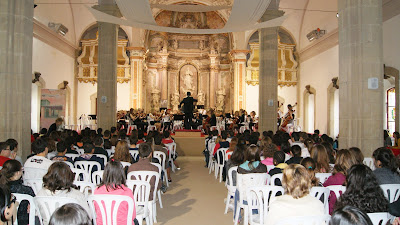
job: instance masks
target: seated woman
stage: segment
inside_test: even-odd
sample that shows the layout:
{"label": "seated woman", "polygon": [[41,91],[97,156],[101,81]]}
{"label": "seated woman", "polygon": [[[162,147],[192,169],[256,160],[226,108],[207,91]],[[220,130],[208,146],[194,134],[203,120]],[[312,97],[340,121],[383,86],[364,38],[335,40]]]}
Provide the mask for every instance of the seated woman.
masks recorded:
{"label": "seated woman", "polygon": [[85,209],[81,206],[75,203],[68,203],[56,209],[53,213],[50,219],[49,225],[71,225],[75,224],[84,225],[92,225],[92,221]]}
{"label": "seated woman", "polygon": [[[77,200],[80,205],[90,214],[89,206],[85,197],[79,190],[75,189],[73,183],[75,175],[67,164],[63,162],[54,162],[49,168],[48,172],[43,178],[43,187],[37,194],[37,196],[50,196],[58,197],[68,197]],[[48,224],[50,218],[46,218],[44,213],[41,213],[44,224]],[[39,212],[44,210],[39,205]]]}
{"label": "seated woman", "polygon": [[316,171],[314,172],[321,173],[327,173],[331,172],[331,169],[329,165],[329,157],[326,148],[322,145],[318,144],[314,146],[313,145],[311,152],[311,157],[316,163]]}
{"label": "seated woman", "polygon": [[266,140],[262,140],[261,143],[261,148],[263,155],[264,159],[261,162],[265,165],[274,165],[273,162],[273,156],[276,151],[278,151],[278,149],[276,145],[271,143],[269,145]]}
{"label": "seated woman", "polygon": [[374,162],[376,169],[373,171],[377,179],[379,184],[400,184],[400,178],[399,174],[397,170],[399,168],[399,164],[392,151],[389,149],[383,147],[375,150],[373,153]]}
{"label": "seated woman", "polygon": [[297,164],[290,164],[283,172],[282,186],[285,190],[285,194],[272,199],[270,202],[269,210],[267,220],[265,224],[274,224],[279,221],[286,218],[290,217],[303,216],[320,216],[324,215],[324,206],[322,202],[309,194],[310,189],[312,185],[308,173],[305,168],[301,165]]}
{"label": "seated woman", "polygon": [[[94,191],[94,195],[102,195],[106,194],[113,195],[122,195],[130,197],[134,199],[132,190],[128,188],[125,184],[126,183],[126,179],[124,171],[120,162],[116,160],[112,159],[106,166],[104,172],[102,181],[99,187]],[[121,204],[119,208],[117,223],[119,225],[126,225],[127,223],[128,206],[126,202]],[[97,215],[96,220],[96,225],[103,225],[100,208],[96,204],[95,209]],[[136,209],[135,207],[133,213],[134,223],[138,225],[138,221],[135,219],[136,215]]]}
{"label": "seated woman", "polygon": [[352,147],[350,148],[349,149],[350,153],[354,156],[357,162],[356,164],[363,164],[364,158],[364,156],[360,149],[357,147]]}
{"label": "seated woman", "polygon": [[[228,174],[230,168],[233,167],[241,165],[245,160],[245,146],[243,145],[237,145],[236,148],[232,154],[231,158],[228,160],[225,166],[227,177],[226,175],[227,180],[227,184],[230,184],[231,180],[230,182]],[[232,175],[232,181],[233,186],[236,186],[236,172],[233,172]],[[232,140],[233,142],[233,139]]]}
{"label": "seated woman", "polygon": [[[8,187],[12,193],[25,194],[35,197],[34,192],[31,187],[23,185],[23,182],[21,178],[23,173],[22,170],[22,166],[20,162],[16,160],[8,160],[3,164],[3,168],[0,172],[1,177],[0,178],[0,185]],[[28,210],[29,202],[23,201],[20,205],[18,209],[17,217],[19,225],[29,224],[29,215]]]}
{"label": "seated woman", "polygon": [[16,200],[15,196],[12,195],[9,189],[3,186],[0,186],[0,205],[1,213],[0,217],[1,221],[0,224],[3,225],[13,224],[12,218],[15,218],[16,206]]}
{"label": "seated woman", "polygon": [[366,213],[355,207],[351,206],[343,206],[345,207],[336,210],[332,215],[329,225],[373,225],[372,221],[370,219]]}
{"label": "seated woman", "polygon": [[[350,151],[346,149],[342,149],[337,152],[337,154],[332,177],[331,175],[324,183],[323,186],[326,187],[332,185],[342,185],[344,184],[346,180],[347,172],[353,165],[357,164],[357,162],[355,158],[350,152]],[[336,201],[337,197],[332,191],[329,197],[329,213],[331,214],[333,211]]]}
{"label": "seated woman", "polygon": [[348,205],[356,207],[365,212],[365,213],[384,212],[388,212],[388,206],[389,202],[385,197],[383,191],[380,187],[378,183],[377,179],[372,171],[369,167],[365,165],[358,164],[352,166],[348,172],[346,190],[341,196],[336,203],[335,210]]}
{"label": "seated woman", "polygon": [[116,147],[115,150],[114,156],[112,158],[119,161],[133,163],[134,161],[130,153],[129,154],[129,149],[130,149],[127,142],[128,141],[122,140],[118,142]]}

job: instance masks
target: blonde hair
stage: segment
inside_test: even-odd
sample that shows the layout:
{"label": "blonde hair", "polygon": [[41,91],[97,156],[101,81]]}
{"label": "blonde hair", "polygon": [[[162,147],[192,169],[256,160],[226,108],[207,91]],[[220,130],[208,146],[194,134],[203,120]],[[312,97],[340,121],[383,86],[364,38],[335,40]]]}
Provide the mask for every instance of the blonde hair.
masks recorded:
{"label": "blonde hair", "polygon": [[289,166],[284,169],[283,174],[282,185],[285,190],[285,194],[288,194],[292,196],[292,197],[296,199],[301,198],[309,194],[309,191],[312,185],[311,186],[311,181],[309,175],[307,171],[302,165],[296,164],[290,164]]}
{"label": "blonde hair", "polygon": [[124,140],[122,140],[118,142],[115,148],[115,152],[113,158],[113,159],[124,162],[128,162],[132,163],[131,156],[129,152],[129,148],[128,143]]}

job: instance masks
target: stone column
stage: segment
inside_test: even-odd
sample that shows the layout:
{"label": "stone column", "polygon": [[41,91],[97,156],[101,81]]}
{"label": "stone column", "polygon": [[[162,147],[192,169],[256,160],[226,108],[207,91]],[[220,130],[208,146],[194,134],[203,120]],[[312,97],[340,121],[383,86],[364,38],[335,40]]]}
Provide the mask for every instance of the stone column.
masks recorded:
{"label": "stone column", "polygon": [[[340,148],[359,147],[363,152],[365,157],[371,157],[373,151],[377,148],[383,146],[382,132],[383,126],[383,109],[382,105],[383,95],[383,70],[382,25],[382,0],[356,1],[338,0],[339,24],[339,81],[340,91],[339,95],[340,117],[340,133],[339,144]],[[377,80],[377,87],[372,89],[368,88],[368,82],[370,78]]]}
{"label": "stone column", "polygon": [[217,60],[218,54],[209,54],[210,60],[210,81],[209,85],[210,89],[209,96],[209,107],[211,108],[215,108],[216,101],[216,97],[217,85],[216,87],[217,78],[216,78],[218,71],[218,64]]}
{"label": "stone column", "polygon": [[251,51],[245,50],[232,50],[230,53],[232,58],[233,64],[234,87],[233,89],[234,97],[233,95],[234,101],[233,110],[236,111],[246,108],[246,102],[245,104],[246,94],[245,76],[246,64],[246,55]]}
{"label": "stone column", "polygon": [[[270,130],[275,131],[277,130],[277,118],[278,80],[278,33],[279,27],[273,27],[269,28],[264,28],[259,30],[260,53],[259,76],[259,132]],[[266,10],[261,19],[263,21],[267,21],[282,16],[285,12],[278,10]]]}
{"label": "stone column", "polygon": [[161,101],[166,100],[168,101],[168,82],[167,69],[168,57],[169,53],[158,53],[158,55],[160,58],[158,60],[158,71],[160,75],[161,87]]}
{"label": "stone column", "polygon": [[[98,54],[97,95],[97,122],[99,128],[108,129],[113,126],[116,126],[117,96],[117,55],[118,35],[119,25],[101,22],[98,22],[99,40]],[[117,16],[120,13],[117,5],[97,5],[95,8],[106,13]]]}
{"label": "stone column", "polygon": [[142,94],[143,86],[142,82],[143,78],[143,57],[145,52],[145,48],[141,47],[129,47],[126,49],[130,51],[131,69],[131,80],[130,103],[130,107],[135,109],[142,108],[141,99],[143,99],[144,98]]}
{"label": "stone column", "polygon": [[32,68],[33,19],[33,1],[29,0],[1,0],[0,5],[0,80],[0,140],[4,141],[10,138],[17,140],[19,144],[19,154],[24,160],[30,152],[31,106]]}

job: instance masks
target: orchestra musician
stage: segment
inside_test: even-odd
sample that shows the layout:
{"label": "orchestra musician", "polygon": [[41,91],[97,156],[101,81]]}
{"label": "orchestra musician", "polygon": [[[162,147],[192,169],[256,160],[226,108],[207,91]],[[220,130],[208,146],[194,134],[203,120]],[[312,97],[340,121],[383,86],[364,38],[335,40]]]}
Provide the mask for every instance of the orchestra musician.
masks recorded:
{"label": "orchestra musician", "polygon": [[280,127],[280,131],[281,130],[288,133],[290,132],[290,128],[293,127],[294,112],[293,107],[297,105],[297,103],[293,106],[290,104],[288,104],[288,111],[283,118],[282,123]]}

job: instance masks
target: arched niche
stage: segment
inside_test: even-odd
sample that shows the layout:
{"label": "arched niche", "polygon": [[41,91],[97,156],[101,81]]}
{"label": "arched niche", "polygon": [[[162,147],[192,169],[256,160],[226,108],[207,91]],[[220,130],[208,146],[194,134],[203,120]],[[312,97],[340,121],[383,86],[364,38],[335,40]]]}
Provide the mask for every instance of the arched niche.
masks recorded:
{"label": "arched niche", "polygon": [[41,99],[41,90],[46,88],[46,84],[45,80],[41,77],[39,77],[39,80],[35,82],[32,82],[31,99],[31,128],[34,133],[38,133],[41,129],[40,124],[40,119]]}
{"label": "arched niche", "polygon": [[71,106],[72,106],[71,101],[71,89],[68,85],[68,83],[67,81],[63,81],[63,82],[59,84],[57,88],[61,90],[66,90],[66,102],[65,111],[64,124],[66,125],[70,125],[75,124],[75,120],[73,117],[71,111],[72,113]]}
{"label": "arched niche", "polygon": [[331,137],[335,138],[339,133],[339,93],[338,78],[336,77],[332,79],[332,83],[328,86],[327,91],[327,103],[328,111],[327,109],[328,127],[327,125],[328,131],[328,135]]}
{"label": "arched niche", "polygon": [[303,99],[304,121],[304,131],[312,134],[315,128],[316,110],[316,92],[315,88],[314,88],[309,85],[308,84],[303,92]]}

